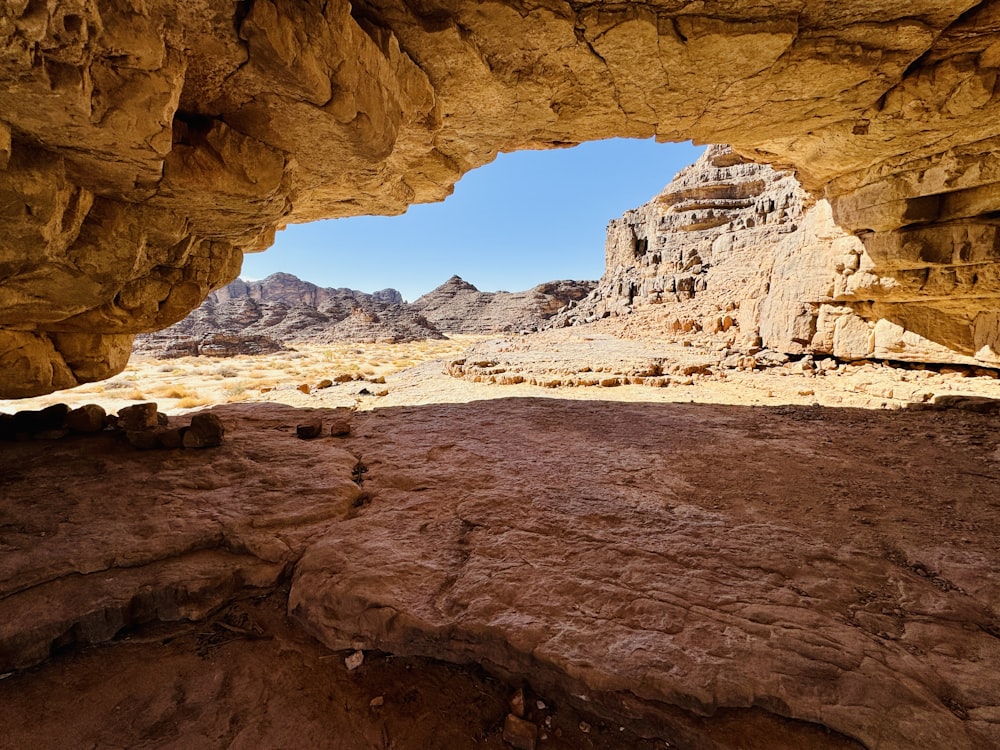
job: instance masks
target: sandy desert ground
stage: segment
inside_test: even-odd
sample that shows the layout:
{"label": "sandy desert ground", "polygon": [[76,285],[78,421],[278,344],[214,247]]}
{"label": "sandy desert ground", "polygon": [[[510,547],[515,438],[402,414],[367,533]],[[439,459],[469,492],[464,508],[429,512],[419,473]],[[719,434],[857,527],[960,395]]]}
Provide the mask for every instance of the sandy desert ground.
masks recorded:
{"label": "sandy desert ground", "polygon": [[[226,358],[196,357],[164,359],[135,355],[124,372],[112,379],[32,399],[0,401],[0,412],[34,409],[61,402],[74,406],[96,402],[110,412],[134,403],[154,400],[166,414],[181,414],[220,404],[259,402],[323,408],[348,407],[359,410],[441,402],[460,403],[492,398],[527,397],[662,403],[705,403],[739,405],[811,405],[893,409],[960,397],[1000,398],[1000,374],[996,370],[957,366],[928,366],[875,362],[846,363],[820,358],[806,369],[794,363],[751,370],[718,367],[728,341],[721,335],[671,333],[642,324],[637,335],[630,321],[610,320],[588,326],[501,337],[453,335],[447,339],[394,344],[375,343],[289,344],[289,351]],[[641,377],[652,371],[663,371],[663,377]]]}

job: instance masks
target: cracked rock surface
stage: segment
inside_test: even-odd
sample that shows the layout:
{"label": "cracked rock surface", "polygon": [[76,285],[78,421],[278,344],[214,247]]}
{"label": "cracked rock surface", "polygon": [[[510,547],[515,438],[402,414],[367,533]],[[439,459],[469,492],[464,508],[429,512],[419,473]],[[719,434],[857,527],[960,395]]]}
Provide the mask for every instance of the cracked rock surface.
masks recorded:
{"label": "cracked rock surface", "polygon": [[[65,714],[47,709],[48,701],[92,699],[108,717],[107,743],[119,745],[141,726],[154,745],[185,747],[244,725],[260,747],[287,745],[281,738],[300,724],[333,736],[356,720],[321,716],[326,700],[315,648],[292,646],[307,661],[270,668],[285,643],[258,656],[233,654],[232,680],[211,659],[200,666],[159,641],[88,653],[68,695],[47,688],[67,666],[49,654],[179,623],[215,640],[263,636],[229,610],[250,597],[286,597],[290,619],[331,649],[385,653],[478,666],[509,684],[525,684],[547,701],[586,714],[588,723],[628,728],[629,747],[733,748],[948,747],[973,750],[1000,745],[1000,639],[997,498],[1000,464],[995,408],[885,411],[786,405],[759,407],[604,400],[598,388],[585,400],[575,387],[574,399],[537,397],[391,407],[353,413],[350,436],[298,440],[295,425],[343,412],[260,404],[217,407],[228,437],[220,448],[141,453],[103,433],[62,438],[40,451],[38,442],[8,443],[0,454],[0,675],[0,711],[15,711],[17,731],[61,732]],[[88,675],[114,672],[118,662],[163,665],[142,684],[138,709]],[[304,680],[321,692],[261,724],[244,707],[261,701],[282,706]],[[73,736],[94,738],[81,711]],[[456,696],[457,711],[469,710],[470,701]]]}
{"label": "cracked rock surface", "polygon": [[349,476],[357,459],[339,447],[305,443],[294,438],[294,416],[261,407],[236,413],[224,407],[214,410],[232,434],[221,447],[195,451],[138,451],[111,433],[64,438],[39,449],[38,442],[4,443],[1,455],[3,490],[0,494],[0,673],[41,662],[60,647],[109,641],[120,631],[147,623],[198,619],[249,590],[268,591],[284,578],[307,544],[349,511],[360,492]]}
{"label": "cracked rock surface", "polygon": [[[1000,658],[995,488],[1000,472],[993,418],[957,412],[887,413],[813,407],[752,408],[537,399],[501,399],[469,405],[433,405],[359,413],[350,447],[365,457],[370,502],[306,551],[293,576],[289,611],[308,631],[332,648],[360,648],[478,663],[546,689],[561,688],[578,704],[618,720],[651,720],[677,747],[741,747],[724,726],[779,726],[786,719],[821,726],[868,747],[995,747],[1000,741],[996,671]],[[796,747],[817,747],[803,735]]]}

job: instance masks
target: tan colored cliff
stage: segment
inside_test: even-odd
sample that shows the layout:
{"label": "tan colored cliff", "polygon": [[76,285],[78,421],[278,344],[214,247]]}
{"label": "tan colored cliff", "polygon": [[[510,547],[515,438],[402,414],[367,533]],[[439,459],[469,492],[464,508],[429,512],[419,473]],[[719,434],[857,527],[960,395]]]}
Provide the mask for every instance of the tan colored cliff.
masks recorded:
{"label": "tan colored cliff", "polygon": [[132,334],[169,326],[238,274],[241,253],[264,249],[284,224],[338,216],[400,212],[412,203],[442,199],[461,175],[506,150],[552,147],[613,136],[729,142],[742,154],[782,166],[795,166],[806,188],[829,199],[839,225],[861,236],[875,265],[899,283],[871,294],[871,313],[970,354],[1000,337],[1000,282],[994,213],[1000,206],[1000,105],[994,92],[1000,67],[1000,2],[871,0],[834,3],[715,1],[699,4],[547,3],[264,0],[235,3],[152,0],[13,0],[0,12],[0,396],[25,396],[108,376],[123,366]]}
{"label": "tan colored cliff", "polygon": [[895,295],[901,283],[890,275],[880,275],[862,240],[835,226],[828,201],[809,196],[792,174],[747,161],[727,146],[711,146],[696,163],[680,171],[657,197],[608,224],[605,273],[597,288],[584,300],[561,313],[554,321],[555,326],[572,325],[629,313],[643,306],[661,305],[663,314],[714,330],[733,327],[733,340],[792,354],[830,354],[845,359],[888,359],[906,361],[996,365],[1000,357],[988,344],[971,356],[950,349],[878,315],[870,299]]}

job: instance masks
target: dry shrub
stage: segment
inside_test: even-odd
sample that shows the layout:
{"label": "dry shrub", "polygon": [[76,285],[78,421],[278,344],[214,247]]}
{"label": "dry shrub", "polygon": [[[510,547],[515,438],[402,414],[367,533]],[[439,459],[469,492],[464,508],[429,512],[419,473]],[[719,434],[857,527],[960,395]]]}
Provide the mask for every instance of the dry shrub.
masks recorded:
{"label": "dry shrub", "polygon": [[189,388],[182,385],[163,385],[152,389],[148,389],[152,395],[160,398],[173,399],[181,399],[197,396],[197,392]]}
{"label": "dry shrub", "polygon": [[191,408],[206,405],[212,403],[211,399],[195,396],[188,396],[183,398],[175,404],[175,408]]}
{"label": "dry shrub", "polygon": [[245,401],[250,398],[250,394],[247,389],[254,386],[249,384],[245,381],[232,384],[227,386],[223,389],[226,394],[226,403],[232,403]]}

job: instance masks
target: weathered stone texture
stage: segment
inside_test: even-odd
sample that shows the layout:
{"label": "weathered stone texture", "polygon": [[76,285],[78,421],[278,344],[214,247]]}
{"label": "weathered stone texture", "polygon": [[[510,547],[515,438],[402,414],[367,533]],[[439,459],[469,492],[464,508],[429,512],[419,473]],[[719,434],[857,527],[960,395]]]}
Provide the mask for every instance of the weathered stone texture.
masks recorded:
{"label": "weathered stone texture", "polygon": [[[848,359],[870,358],[972,364],[998,364],[994,317],[984,313],[978,326],[961,307],[977,297],[968,289],[986,290],[996,285],[1000,265],[986,262],[952,266],[952,259],[985,256],[995,240],[992,232],[974,230],[963,224],[948,227],[955,241],[945,264],[924,242],[922,230],[880,235],[869,245],[835,225],[829,201],[812,198],[791,174],[747,161],[727,146],[711,146],[695,164],[682,170],[656,198],[608,224],[605,273],[597,288],[586,299],[561,311],[553,321],[556,326],[590,322],[611,315],[622,315],[645,305],[663,305],[665,314],[715,332],[729,329],[725,317],[735,322],[742,345],[761,345],[790,354],[821,353]],[[873,244],[885,257],[925,251],[923,268],[876,265],[869,251]],[[916,305],[913,301],[926,298],[935,290],[934,304]]]}
{"label": "weathered stone texture", "polygon": [[[1000,119],[994,89],[1000,62],[1000,2],[971,0],[814,3],[786,0],[763,4],[724,0],[700,4],[397,2],[257,0],[243,3],[88,0],[17,2],[0,10],[0,326],[32,340],[4,334],[3,359],[27,359],[0,375],[0,395],[29,395],[112,374],[122,364],[109,355],[120,347],[102,339],[165,327],[237,275],[241,252],[262,250],[284,224],[338,216],[401,212],[411,203],[442,199],[461,175],[505,150],[560,146],[612,136],[728,142],[745,157],[796,168],[806,188],[829,198],[838,224],[862,235],[876,268],[907,272],[885,297],[871,293],[880,315],[968,354],[988,345],[1000,299],[989,238],[998,206]],[[51,333],[94,334],[104,366],[78,370]],[[931,273],[926,257],[949,259]],[[896,241],[917,230],[919,242]]]}

